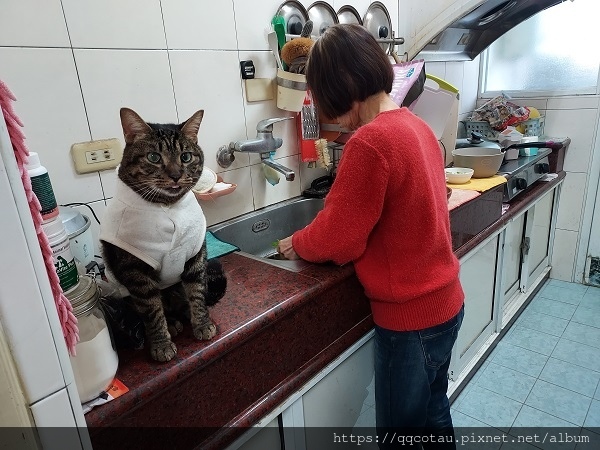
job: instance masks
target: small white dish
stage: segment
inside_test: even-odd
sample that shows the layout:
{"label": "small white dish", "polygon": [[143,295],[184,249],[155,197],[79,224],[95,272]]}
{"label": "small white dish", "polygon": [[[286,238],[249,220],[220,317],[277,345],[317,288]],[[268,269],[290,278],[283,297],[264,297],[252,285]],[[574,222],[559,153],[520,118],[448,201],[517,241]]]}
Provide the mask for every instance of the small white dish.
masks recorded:
{"label": "small white dish", "polygon": [[463,184],[468,182],[474,174],[474,170],[470,168],[453,167],[449,168],[445,168],[445,173],[447,182],[451,184]]}

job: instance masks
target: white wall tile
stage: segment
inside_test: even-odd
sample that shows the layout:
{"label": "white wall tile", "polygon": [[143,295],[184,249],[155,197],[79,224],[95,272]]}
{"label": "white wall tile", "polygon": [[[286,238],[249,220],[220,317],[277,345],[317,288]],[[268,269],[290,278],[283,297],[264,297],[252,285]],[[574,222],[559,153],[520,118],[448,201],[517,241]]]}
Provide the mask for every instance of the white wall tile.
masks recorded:
{"label": "white wall tile", "polygon": [[120,138],[124,146],[119,113],[120,107],[128,107],[133,109],[146,121],[162,123],[175,123],[177,118],[167,50],[152,51],[140,50],[75,50],[74,52],[84,97],[93,139]]}
{"label": "white wall tile", "polygon": [[[204,110],[203,120],[199,131],[199,143],[205,154],[205,165],[218,172],[224,170],[216,164],[216,156],[218,149],[232,141],[246,139],[246,133],[239,62],[237,52],[229,51],[207,51],[185,50],[183,51],[170,51],[170,57],[175,95],[180,122],[186,120],[195,112],[200,109]],[[248,156],[236,153],[234,162],[229,170],[249,165]],[[236,179],[231,181],[237,183]]]}
{"label": "white wall tile", "polygon": [[166,49],[166,43],[160,4],[160,0],[105,0],[101,2],[90,0],[62,0],[65,15],[73,47],[80,48],[130,48],[153,49]]}
{"label": "white wall tile", "polygon": [[598,110],[594,109],[564,110],[558,110],[553,109],[545,111],[545,122],[544,131],[545,135],[553,137],[563,137],[567,136],[571,138],[571,142],[565,154],[564,170],[575,172],[587,172],[590,168],[593,144],[598,120]]}
{"label": "white wall tile", "polygon": [[[119,138],[124,147],[124,142],[119,113],[121,107],[133,108],[145,121],[161,123],[177,123],[177,118],[168,57],[166,50],[151,51],[147,50],[75,50],[74,52],[87,111],[91,131],[93,139]],[[100,172],[105,197],[113,196],[116,177],[113,170]]]}
{"label": "white wall tile", "polygon": [[172,49],[226,49],[233,50],[237,49],[236,31],[233,10],[233,4],[232,0],[215,2],[191,0],[169,0],[161,2],[164,24],[168,47]]}
{"label": "white wall tile", "polygon": [[[273,186],[264,178],[263,165],[259,163],[251,166],[252,187],[254,199],[255,209],[261,208],[301,194],[299,177],[296,177],[293,182],[286,181],[282,174],[279,183]],[[276,159],[276,161],[286,167],[298,174],[299,168],[299,158],[295,156]]]}
{"label": "white wall tile", "polygon": [[[255,0],[251,2],[246,0],[233,0],[238,46],[239,50],[268,50],[267,34],[271,29],[271,20],[277,12],[281,2],[280,0]],[[304,4],[305,8],[310,4]]]}
{"label": "white wall tile", "polygon": [[27,46],[50,47],[66,47],[70,46],[69,38],[60,0],[49,0],[43,1],[31,0],[3,2],[0,17],[0,46]]}
{"label": "white wall tile", "polygon": [[581,109],[598,108],[599,96],[583,96],[572,96],[556,97],[548,99],[548,109]]}
{"label": "white wall tile", "polygon": [[464,77],[462,81],[462,87],[460,91],[460,96],[459,113],[464,113],[471,112],[475,109],[478,92],[479,74],[479,67],[480,57],[478,56],[472,61],[463,62],[463,73]]}
{"label": "white wall tile", "polygon": [[583,209],[583,204],[585,196],[581,194],[586,191],[587,183],[587,175],[584,173],[567,173],[566,177],[563,183],[560,196],[559,206],[556,227],[564,230],[575,231],[579,231]]}
{"label": "white wall tile", "polygon": [[251,167],[244,167],[244,168],[222,172],[220,174],[223,178],[224,182],[237,184],[236,190],[229,194],[212,200],[201,201],[200,203],[206,217],[207,223],[209,226],[254,210],[251,171]]}
{"label": "white wall tile", "polygon": [[74,62],[71,50],[64,49],[16,48],[0,48],[0,61],[2,61],[2,78],[17,99],[13,106],[24,125],[23,130],[29,150],[39,153],[41,162],[48,170],[57,202],[62,203],[94,201],[103,198],[98,173],[76,175],[70,155],[70,148],[73,143],[90,140],[90,135]]}
{"label": "white wall tile", "polygon": [[[245,120],[247,133],[247,138],[251,139],[256,137],[256,125],[262,120],[270,118],[289,117],[294,117],[294,113],[277,108],[276,103],[276,98],[270,101],[256,102],[247,103],[244,96],[243,103],[244,101]],[[276,152],[275,158],[279,158],[294,155],[299,153],[296,129],[294,119],[274,124],[273,127],[273,136],[283,139],[283,145]],[[276,74],[276,69],[274,59],[270,52],[254,51],[256,52],[240,52],[240,60],[253,60],[256,67],[256,78],[275,78]],[[250,164],[257,164],[261,161],[258,155],[252,154],[250,157]],[[234,140],[244,139],[239,135]]]}
{"label": "white wall tile", "polygon": [[552,268],[550,274],[551,278],[570,282],[573,281],[573,275],[576,253],[578,238],[578,232],[570,231],[560,229],[556,229],[554,241],[553,251],[551,264]]}

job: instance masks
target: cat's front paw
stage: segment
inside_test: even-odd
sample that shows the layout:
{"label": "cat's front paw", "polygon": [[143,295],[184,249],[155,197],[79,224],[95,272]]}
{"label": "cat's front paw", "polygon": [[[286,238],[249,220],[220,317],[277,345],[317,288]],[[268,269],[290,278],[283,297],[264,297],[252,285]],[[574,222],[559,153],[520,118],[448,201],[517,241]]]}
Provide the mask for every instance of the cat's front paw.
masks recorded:
{"label": "cat's front paw", "polygon": [[177,353],[177,349],[174,343],[170,341],[167,342],[151,344],[150,348],[151,356],[155,361],[163,362],[167,362],[171,360]]}
{"label": "cat's front paw", "polygon": [[202,340],[209,340],[216,335],[217,330],[215,325],[210,321],[207,325],[200,327],[196,327],[194,330],[194,335],[197,339]]}

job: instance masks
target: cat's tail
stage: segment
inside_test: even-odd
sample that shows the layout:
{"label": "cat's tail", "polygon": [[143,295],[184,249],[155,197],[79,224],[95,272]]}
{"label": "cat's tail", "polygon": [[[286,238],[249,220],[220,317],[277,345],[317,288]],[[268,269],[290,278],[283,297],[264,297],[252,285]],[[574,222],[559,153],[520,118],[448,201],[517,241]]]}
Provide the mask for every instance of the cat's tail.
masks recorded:
{"label": "cat's tail", "polygon": [[207,306],[211,306],[217,303],[225,294],[227,287],[227,280],[221,264],[218,259],[214,258],[207,261],[207,267],[206,271],[207,277],[207,295],[205,301]]}

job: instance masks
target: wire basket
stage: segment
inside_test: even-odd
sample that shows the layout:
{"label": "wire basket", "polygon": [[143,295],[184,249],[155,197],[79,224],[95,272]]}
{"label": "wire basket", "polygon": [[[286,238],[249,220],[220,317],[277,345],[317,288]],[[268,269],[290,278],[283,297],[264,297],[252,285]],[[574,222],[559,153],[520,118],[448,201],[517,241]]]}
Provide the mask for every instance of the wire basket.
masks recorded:
{"label": "wire basket", "polygon": [[[477,132],[487,139],[497,140],[500,132],[493,129],[487,121],[465,121],[465,124],[467,135],[469,135],[473,132]],[[531,119],[518,123],[517,126],[523,130],[520,130],[524,136],[536,136],[540,137],[543,136],[544,126],[544,117],[538,117],[540,118]]]}
{"label": "wire basket", "polygon": [[540,117],[538,118],[532,119],[522,122],[518,124],[524,129],[523,136],[536,136],[540,137],[543,136],[544,126],[544,117]]}
{"label": "wire basket", "polygon": [[487,121],[465,121],[465,124],[467,136],[470,136],[472,132],[480,133],[484,138],[497,140],[499,132],[493,129]]}

